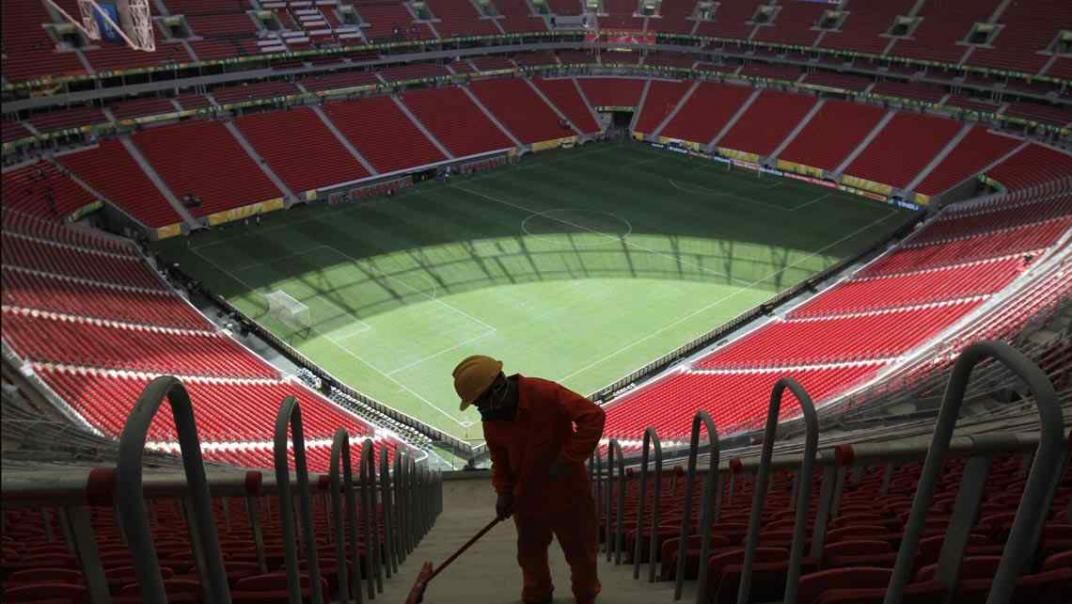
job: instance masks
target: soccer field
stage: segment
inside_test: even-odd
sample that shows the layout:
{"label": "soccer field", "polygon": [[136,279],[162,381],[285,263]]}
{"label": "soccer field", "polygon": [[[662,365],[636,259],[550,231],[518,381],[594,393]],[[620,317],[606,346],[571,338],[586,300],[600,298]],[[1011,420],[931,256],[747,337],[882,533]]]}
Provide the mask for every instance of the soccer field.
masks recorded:
{"label": "soccer field", "polygon": [[[396,197],[337,207],[303,206],[265,216],[260,226],[232,226],[161,243],[162,253],[346,384],[463,440],[483,440],[477,411],[459,412],[449,372],[463,356],[480,353],[502,358],[508,371],[557,380],[582,393],[589,394],[878,240],[904,222],[907,211],[840,192],[775,177],[728,170],[723,165],[639,145],[603,143],[531,156],[516,165],[446,183],[424,183]],[[264,294],[280,289],[310,307],[312,329],[297,332],[268,315]]]}

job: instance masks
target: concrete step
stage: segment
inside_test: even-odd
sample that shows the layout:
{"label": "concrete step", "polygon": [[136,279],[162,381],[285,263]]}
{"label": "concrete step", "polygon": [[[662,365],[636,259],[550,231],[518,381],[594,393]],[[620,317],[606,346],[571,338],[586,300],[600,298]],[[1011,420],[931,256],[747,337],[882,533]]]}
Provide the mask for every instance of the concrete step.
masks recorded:
{"label": "concrete step", "polygon": [[[496,527],[432,582],[427,589],[424,600],[428,604],[520,604],[521,574],[516,562],[516,533],[512,520]],[[428,561],[438,564],[487,523],[494,515],[495,495],[488,480],[449,480],[444,482],[444,511],[433,528],[399,569],[399,574],[385,584],[384,593],[376,599],[385,602],[403,602],[423,562]],[[599,570],[603,591],[597,602],[605,604],[670,604],[673,600],[673,584],[669,582],[647,583],[646,578],[647,566],[641,566],[642,580],[633,580],[631,565],[613,566],[601,553]],[[574,600],[570,591],[569,569],[557,543],[552,543],[549,552],[550,564],[555,587],[554,604],[572,604]],[[691,602],[694,598],[689,591],[682,602]]]}

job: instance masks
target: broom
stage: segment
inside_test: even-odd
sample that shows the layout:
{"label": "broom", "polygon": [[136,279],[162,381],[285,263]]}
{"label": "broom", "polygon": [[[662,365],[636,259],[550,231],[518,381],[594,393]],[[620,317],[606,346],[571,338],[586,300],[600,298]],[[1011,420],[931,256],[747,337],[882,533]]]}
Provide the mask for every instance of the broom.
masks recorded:
{"label": "broom", "polygon": [[433,579],[462,554],[499,523],[500,519],[496,518],[478,532],[434,570],[431,562],[425,562],[420,571],[413,587],[406,600],[405,604],[420,604],[423,600],[424,593],[429,582]]}

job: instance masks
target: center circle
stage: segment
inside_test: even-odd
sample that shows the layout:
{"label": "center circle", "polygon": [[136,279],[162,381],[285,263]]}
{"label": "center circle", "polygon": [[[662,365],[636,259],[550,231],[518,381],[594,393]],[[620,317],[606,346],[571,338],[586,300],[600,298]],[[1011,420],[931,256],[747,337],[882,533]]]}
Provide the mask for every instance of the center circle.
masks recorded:
{"label": "center circle", "polygon": [[521,222],[521,230],[527,237],[544,239],[565,235],[579,235],[572,244],[579,247],[598,247],[623,240],[632,233],[632,224],[625,218],[611,212],[579,208],[558,208],[530,214]]}

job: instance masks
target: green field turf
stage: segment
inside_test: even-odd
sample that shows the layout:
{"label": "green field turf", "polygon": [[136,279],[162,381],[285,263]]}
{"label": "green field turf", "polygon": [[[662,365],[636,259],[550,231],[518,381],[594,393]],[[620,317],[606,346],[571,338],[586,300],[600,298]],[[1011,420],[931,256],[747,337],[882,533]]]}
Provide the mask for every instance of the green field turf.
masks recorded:
{"label": "green field turf", "polygon": [[[508,371],[555,379],[582,393],[593,392],[876,241],[904,222],[906,211],[850,195],[779,178],[729,170],[719,164],[638,145],[608,143],[539,154],[510,167],[444,183],[425,183],[399,196],[339,207],[305,206],[266,216],[260,226],[233,226],[162,244],[163,254],[348,385],[462,439],[482,440],[477,412],[458,412],[449,371],[464,356],[480,352],[502,358]],[[299,333],[268,316],[264,293],[279,288],[310,307],[314,327]]]}

